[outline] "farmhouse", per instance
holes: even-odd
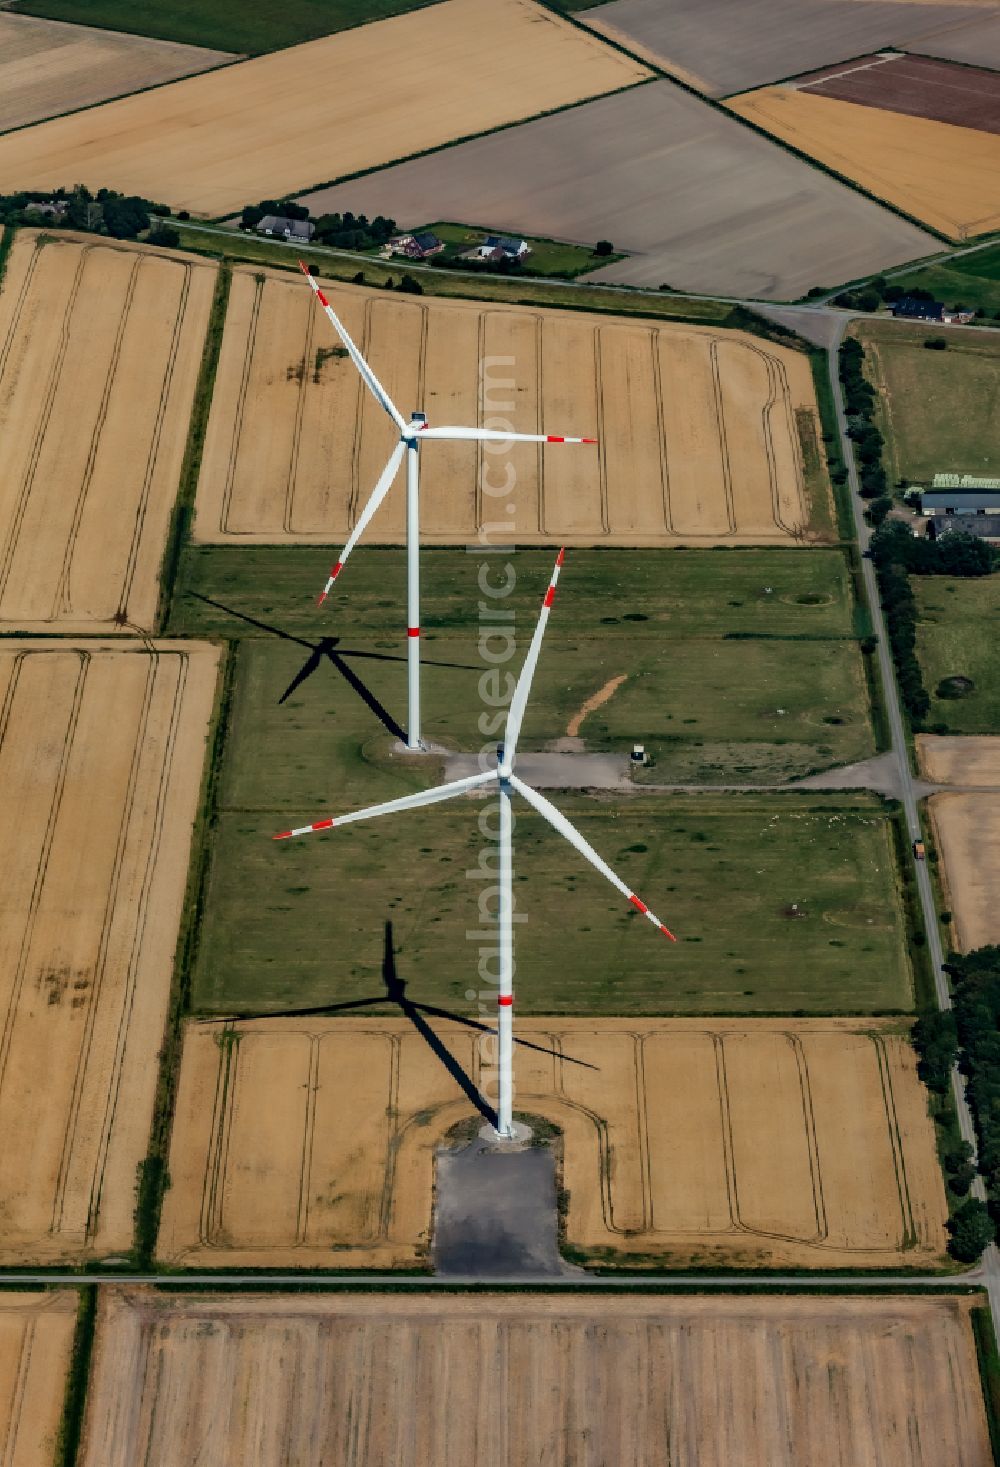
[[[431,232],[424,232],[416,234],[406,234],[392,239],[389,243],[389,253],[412,259],[425,259],[440,253],[444,248],[444,242]]]
[[[509,259],[523,259],[531,252],[528,243],[523,239],[490,235],[485,240],[479,248],[480,255],[484,258],[489,258],[497,251]]]
[[[974,312],[946,307],[941,301],[917,299],[905,295],[891,305],[893,317],[949,324],[965,324],[973,319]]]
[[[257,232],[299,242],[307,242],[312,239],[316,226],[308,220],[295,220],[282,216],[265,215],[256,226]]]

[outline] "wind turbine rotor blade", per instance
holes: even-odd
[[[326,818],[301,827],[275,834],[273,840],[283,840],[333,828],[346,824],[434,804],[451,799],[481,786],[498,781],[495,769],[484,773],[458,780],[409,796],[389,801],[358,811],[335,817]]]
[[[564,815],[548,800],[515,776],[510,776],[510,784],[541,814],[639,911],[671,941],[676,942],[676,937],[640,899],[597,853]]]
[[[329,319],[336,330],[363,380],[376,400],[402,431],[407,427],[406,422],[396,407],[355,344],[306,265],[300,260],[299,265]]]
[[[360,515],[340,558],[331,569],[327,582],[317,604],[323,604],[352,551],[391,487],[397,475],[406,451],[406,443],[400,440],[393,451],[375,488]]]
[[[531,642],[510,704],[504,737],[502,771],[508,775],[513,764],[520,731],[532,680],[537,663],[565,552],[564,546],[559,551]]]
[[[530,442],[560,444],[596,444],[598,440],[590,438],[565,437],[541,434],[530,434],[454,426],[421,428],[419,435],[421,439],[427,438],[464,441],[517,442]]]

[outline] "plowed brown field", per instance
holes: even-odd
[[[161,559],[178,485],[216,272],[213,265],[127,245],[62,238],[43,243],[44,236],[25,230],[14,243],[0,294],[0,627],[31,631],[131,631],[152,629],[156,613]]]
[[[564,1184],[569,1193],[567,1241],[597,1257],[629,1263],[868,1268],[931,1263],[943,1252],[946,1207],[926,1102],[908,1042],[886,1024],[828,1020],[803,1021],[521,1020],[516,1031],[552,1054],[521,1048],[516,1055],[517,1108],[547,1117],[564,1131]],[[186,1035],[159,1254],[171,1264],[216,1267],[402,1267],[420,1262],[429,1243],[434,1148],[471,1109],[451,1075],[406,1020],[316,1019],[192,1025]],[[444,1022],[440,1037],[469,1076],[487,1088],[492,1039]]]
[[[486,454],[476,445],[427,444],[422,451],[421,511],[423,536],[436,544],[465,543],[487,524],[492,541],[621,545],[779,543],[810,538],[811,509],[804,482],[798,420],[814,445],[818,427],[807,357],[740,333],[614,319],[598,321],[567,312],[405,300],[361,288],[337,286],[331,292],[336,307],[404,415],[419,405],[434,423],[479,424],[520,431],[599,437],[600,447],[525,445]],[[346,537],[391,451],[394,429],[365,390],[303,282],[239,269],[235,271],[199,486],[194,535],[202,541],[333,541]],[[374,543],[399,543],[404,533],[404,493],[391,493],[368,533]]]
[[[600,1467],[990,1467],[992,1460],[967,1299],[951,1297],[788,1298],[567,1297],[478,1294],[474,1297],[377,1295],[204,1297],[104,1288],[80,1467],[230,1467],[308,1464],[323,1467]]]
[[[259,198],[276,198],[550,110],[634,84],[650,76],[647,68],[531,0],[447,0],[412,13],[365,25],[129,97],[0,138],[0,193],[83,182],[95,189],[104,186],[211,215],[230,213]]]
[[[199,794],[206,733],[214,699],[218,651],[196,643],[124,644],[118,641],[0,642],[0,842],[7,855],[0,903],[0,1263],[52,1262],[126,1250],[131,1247],[137,1166],[145,1155],[188,862],[190,836]]]
[[[728,99],[726,105],[742,117],[859,184],[863,188],[954,239],[977,235],[1000,227],[1000,135],[834,99],[791,87],[772,87]]]
[[[0,1461],[7,1467],[51,1467],[62,1410],[78,1300],[74,1290],[43,1293],[0,1293]]]
[[[0,130],[13,128],[205,70],[235,58],[230,53],[24,15],[4,13],[0,15]]]

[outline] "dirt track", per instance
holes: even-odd
[[[952,238],[974,236],[1000,227],[1000,135],[842,101],[791,87],[774,87],[730,99],[726,104],[744,118],[860,184],[863,188]]]
[[[309,1463],[313,1467],[637,1467],[991,1467],[992,1459],[966,1298],[786,1298],[604,1298],[478,1295],[474,1298],[383,1295],[209,1297],[104,1289],[80,1467],[170,1467],[197,1462],[199,1467],[273,1467]]]
[[[522,1047],[516,1053],[517,1109],[547,1117],[565,1132],[564,1183],[569,1192],[568,1241],[577,1247],[628,1263],[874,1268],[931,1263],[943,1252],[945,1204],[925,1098],[908,1044],[888,1026],[851,1021],[625,1020],[530,1020],[518,1022],[517,1034],[557,1056]],[[159,1253],[164,1262],[206,1267],[410,1267],[425,1255],[429,1234],[433,1151],[447,1130],[472,1111],[452,1076],[406,1020],[318,1019],[191,1025],[185,1045]],[[450,1022],[434,1022],[450,1052],[481,1088],[492,1089],[490,1041]]]
[[[51,1467],[62,1409],[78,1300],[73,1289],[43,1293],[0,1293],[0,1460],[4,1467]]]
[[[207,69],[232,59],[231,53],[18,14],[0,13],[0,130],[17,127]]]
[[[0,625],[4,630],[82,632],[151,630],[156,614],[161,558],[176,495],[216,272],[214,265],[129,245],[63,237],[43,245],[35,230],[19,233],[6,268],[0,300]]]
[[[808,538],[809,511],[796,415],[818,432],[811,378],[805,356],[739,333],[581,317],[572,313],[438,301],[417,303],[339,284],[330,297],[402,412],[421,406],[434,423],[472,424],[600,438],[600,446],[523,446],[485,454],[474,445],[427,444],[422,451],[421,513],[423,538],[437,544],[464,544],[488,523],[493,541],[622,545],[772,543]],[[394,431],[372,401],[302,281],[240,269],[235,271],[198,492],[194,535],[205,542],[328,541],[346,537],[391,451]],[[399,543],[404,533],[402,480],[368,531],[372,543]]]
[[[530,0],[449,0],[416,12],[365,25],[120,100],[0,139],[0,193],[79,182],[116,189],[214,216],[237,211],[247,202],[286,195],[528,116],[628,86],[649,76],[646,68]]]
[[[7,640],[0,645],[0,840],[8,856],[0,904],[0,1261],[8,1264],[51,1263],[128,1250],[132,1241],[136,1168],[145,1155],[189,854],[190,834],[200,789],[206,732],[215,692],[218,651],[196,643],[160,643],[152,654],[140,643]]]

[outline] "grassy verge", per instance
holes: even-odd
[[[890,823],[895,860],[896,878],[904,915],[907,951],[913,976],[915,1005],[919,1009],[937,1007],[933,969],[928,951],[921,905],[914,870],[909,835],[903,810],[893,802]]]
[[[210,849],[210,833],[215,820],[217,783],[228,729],[232,695],[234,657],[231,648],[222,666],[221,683],[211,725],[198,814],[192,836],[190,861],[181,928],[177,943],[165,1035],[161,1051],[153,1120],[147,1154],[139,1169],[136,1201],[134,1258],[139,1269],[152,1266],[162,1200],[169,1183],[168,1160],[171,1129],[183,1040],[183,1018],[190,1005],[191,981],[203,915]]]
[[[991,1314],[988,1304],[984,1302],[971,1310],[970,1317],[976,1347],[980,1376],[994,1462],[1000,1464],[1000,1357]]]
[[[200,370],[196,386],[178,492],[169,527],[161,566],[159,600],[155,625],[160,632],[168,621],[174,585],[184,548],[188,541],[204,444],[224,330],[231,278],[230,267],[223,262],[219,269],[207,327]]]
[[[80,1288],[77,1319],[73,1338],[63,1411],[57,1438],[54,1459],[55,1467],[75,1467],[82,1432],[96,1319],[97,1289],[91,1285]]]
[[[365,285],[384,288],[388,279],[398,282],[404,272],[415,276],[428,296],[499,302],[532,306],[542,305],[583,312],[619,315],[741,330],[795,349],[806,350],[806,343],[798,335],[746,308],[707,298],[613,286],[466,274],[402,261],[384,262],[362,254],[337,253],[321,247],[294,247],[232,230],[201,229],[173,220],[181,236],[181,249],[216,260],[264,265],[296,271],[298,258],[317,265],[325,279],[353,282],[361,273]]]
[[[854,522],[846,466],[843,459],[833,385],[831,381],[828,354],[819,348],[810,351],[809,356],[820,419],[823,442],[833,493],[837,532],[841,540],[854,542]]]
[[[0,226],[0,286],[2,284],[7,262],[16,234],[16,227],[9,226]]]

